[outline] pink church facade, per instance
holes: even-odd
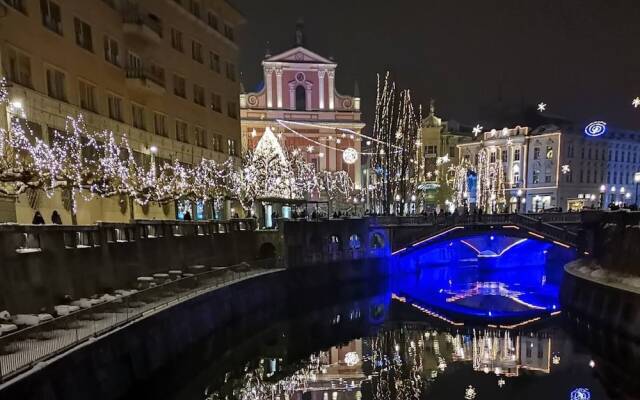
[[[264,75],[264,84],[259,92],[244,93],[240,94],[240,110],[243,150],[253,149],[268,126],[277,134],[282,146],[291,150],[298,149],[318,170],[347,171],[358,189],[362,186],[360,153],[362,145],[359,134],[366,125],[361,122],[360,97],[343,95],[335,89],[336,63],[299,45],[276,56],[269,56],[262,62]],[[359,156],[354,160],[353,149]]]

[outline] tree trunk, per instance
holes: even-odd
[[[129,205],[130,217],[130,221],[134,221],[135,217],[134,204],[134,200],[132,196],[130,196],[129,199]]]

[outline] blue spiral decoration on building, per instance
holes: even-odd
[[[570,394],[570,400],[590,400],[591,398],[591,394],[589,390],[585,388],[575,388]]]
[[[595,121],[590,123],[585,127],[584,131],[586,135],[594,137],[600,136],[604,134],[606,132],[607,128],[607,123],[603,121]]]

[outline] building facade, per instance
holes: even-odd
[[[544,125],[532,130],[526,127],[507,128],[485,132],[471,142],[458,145],[460,161],[469,165],[476,171],[468,194],[469,204],[476,204],[488,211],[500,211],[504,210],[538,212],[551,208],[576,211],[586,208],[597,208],[612,204],[637,204],[635,173],[640,170],[640,133],[605,128],[604,132],[597,135],[589,134],[587,127]]]
[[[313,163],[318,171],[328,170],[333,171],[343,170],[349,173],[358,190],[361,185],[361,157],[362,139],[360,134],[365,125],[361,122],[360,97],[339,94],[335,85],[336,63],[305,48],[301,25],[296,34],[296,43],[294,47],[278,55],[268,55],[262,63],[264,75],[264,83],[257,92],[242,93],[240,97],[240,110],[243,150],[249,150],[254,148],[268,126],[277,133],[283,147],[291,150],[296,149],[304,154],[309,162]]]
[[[245,22],[242,15],[223,0],[14,0],[0,3],[0,62],[2,73],[10,82],[10,101],[19,105],[32,132],[49,142],[55,130],[64,131],[66,117],[83,114],[89,130],[113,130],[118,135],[126,134],[136,157],[141,159],[176,160],[190,164],[205,158],[223,161],[240,152],[240,125],[238,108],[239,82],[237,75],[239,48],[235,41],[235,30]],[[50,199],[37,193],[19,196],[16,201],[2,201],[2,218],[28,224],[37,208],[47,219],[54,209],[60,211],[64,223],[70,223],[70,211],[62,193],[57,193]],[[92,223],[97,220],[126,222],[131,216],[121,198],[80,200],[78,207],[78,223]],[[135,218],[176,219],[175,205],[140,207],[136,205],[134,211]],[[12,114],[13,107],[0,111],[0,122],[4,128],[17,116]]]

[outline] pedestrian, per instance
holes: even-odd
[[[186,221],[191,221],[192,219],[191,215],[189,211],[186,211],[183,216],[183,220]]]
[[[53,224],[62,225],[62,222],[61,217],[57,211],[57,210],[52,211],[51,220]]]
[[[37,225],[41,225],[45,224],[45,221],[40,212],[41,211],[36,211],[33,218],[32,223],[32,224]]]
[[[311,216],[312,220],[316,220],[318,216],[317,213],[318,212],[314,209]]]

